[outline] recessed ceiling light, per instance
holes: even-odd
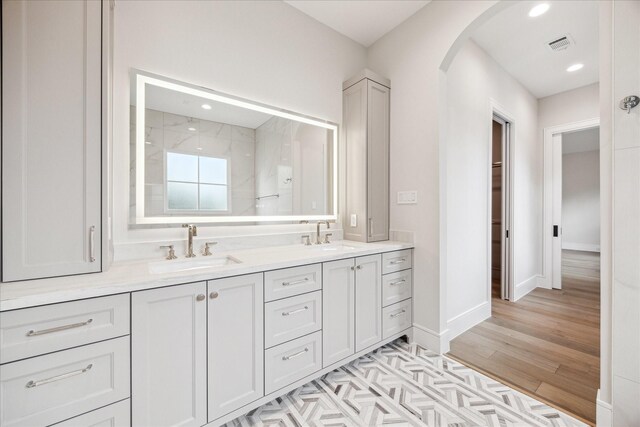
[[[549,10],[550,6],[548,3],[543,3],[535,6],[529,11],[529,16],[532,17],[537,17],[543,14]]]
[[[207,104],[202,104],[201,107],[206,110],[211,110],[212,106],[211,108],[211,105]]]
[[[583,68],[584,66],[585,65],[581,63],[577,63],[570,66],[565,70],[568,72],[574,72],[579,70]]]
[[[189,127],[188,130],[191,131],[196,131],[196,128],[192,127]]]
[[[197,147],[197,150],[201,150],[204,148],[201,147]]]

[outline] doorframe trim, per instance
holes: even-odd
[[[507,277],[507,283],[509,300],[514,302],[515,298],[514,249],[514,197],[515,143],[515,137],[516,121],[513,115],[507,109],[494,99],[490,98],[489,118],[488,123],[492,123],[496,115],[509,125],[509,133],[508,140],[504,142],[508,145],[508,159],[503,158],[503,166],[508,163],[508,197],[509,201],[508,205],[509,227],[509,241],[508,250],[506,254],[507,262],[510,268]],[[490,303],[490,308],[492,299],[491,242],[492,235],[491,224],[492,198],[492,169],[491,165],[493,140],[492,139],[492,126],[489,126],[488,162],[487,163],[487,186],[488,190],[487,201],[487,262],[488,275],[487,280],[487,299]],[[503,234],[500,238],[504,238],[504,232],[505,224],[502,224]]]
[[[541,287],[552,289],[552,274],[553,252],[552,247],[553,241],[551,235],[552,226],[553,190],[553,136],[559,134],[588,129],[600,126],[600,117],[592,118],[543,128],[543,226],[542,230],[543,238],[542,269],[543,273],[540,282]]]

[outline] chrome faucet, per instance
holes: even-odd
[[[315,243],[319,245],[320,244],[322,244],[320,230],[320,225],[323,223],[325,223],[328,229],[330,228],[330,224],[329,221],[319,221],[317,224],[317,230],[316,241]]]
[[[188,249],[186,257],[191,258],[196,257],[196,255],[193,251],[193,237],[198,235],[197,234],[197,227],[194,225],[187,224],[183,224],[182,227],[184,228],[188,228]]]

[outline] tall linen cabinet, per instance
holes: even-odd
[[[345,147],[345,161],[348,166],[346,176],[345,215],[343,219],[344,235],[345,239],[366,242],[384,241],[389,239],[389,151],[390,107],[390,83],[388,79],[382,78],[369,70],[365,70],[361,73],[343,84],[343,139]]]
[[[103,83],[107,73],[103,73],[104,56],[103,9],[107,9],[106,2],[83,0],[67,2],[18,0],[2,2],[2,281],[12,281],[95,272],[101,271],[102,167],[102,119],[104,112],[102,94]]]

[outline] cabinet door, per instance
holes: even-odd
[[[368,238],[369,242],[389,240],[389,126],[390,114],[389,110],[390,100],[390,90],[386,87],[367,79],[368,88],[367,111],[368,115],[367,128],[367,192]]]
[[[344,239],[367,242],[367,194],[365,190],[367,186],[367,79],[364,79],[345,90],[343,94],[343,134],[346,158],[345,162],[348,166],[345,200],[345,216],[343,220],[344,234]],[[355,226],[352,220],[355,215]]]
[[[210,281],[208,282],[209,302],[208,333],[208,389],[209,397],[208,406],[209,422],[258,399],[264,395],[264,367],[263,322],[263,273],[254,274]]]
[[[380,254],[356,258],[355,291],[356,335],[356,352],[360,351],[377,343],[382,340],[382,298],[381,275],[381,265],[382,259]]]
[[[101,1],[2,1],[2,256],[2,281],[10,281],[94,272],[101,270]]]
[[[328,366],[345,358],[355,353],[355,266],[354,258],[329,262],[323,264],[323,346],[323,367]]]
[[[134,426],[201,426],[207,423],[207,386],[206,381],[207,319],[206,282],[174,286],[132,293],[132,421]]]

